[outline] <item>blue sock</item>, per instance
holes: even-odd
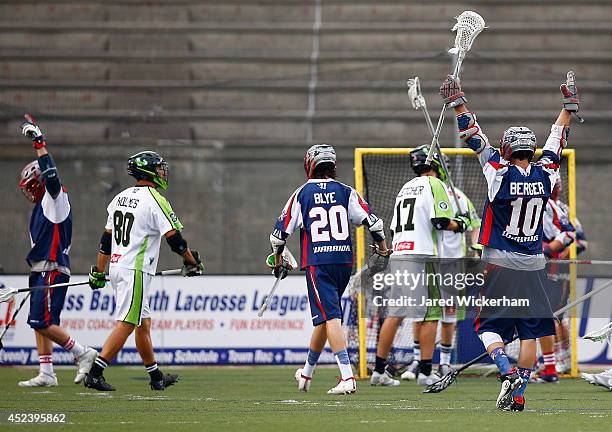
[[[310,350],[308,352],[307,362],[311,365],[313,366],[317,364],[319,357],[321,353]]]
[[[499,370],[502,375],[507,373],[512,368],[510,364],[509,360],[503,348],[504,347],[498,347],[491,352],[490,356],[497,366]]]
[[[350,362],[348,353],[346,349],[343,349],[333,354],[337,357],[337,361],[342,364],[348,365]]]
[[[522,384],[513,394],[513,396],[523,396],[530,378],[530,377],[532,370],[529,368],[525,368],[519,367],[518,369],[518,373],[519,375],[522,379]]]

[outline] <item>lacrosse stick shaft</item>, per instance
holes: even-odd
[[[39,290],[48,289],[68,287],[83,285],[89,284],[89,280],[83,280],[85,281],[70,282],[66,283],[62,283],[51,285],[45,285],[30,287],[26,287],[15,289],[10,290],[15,293],[26,292],[30,292]]]
[[[169,269],[171,270],[167,270],[156,272],[155,275],[158,276],[179,275],[182,273],[182,269]]]
[[[31,297],[30,296],[29,292],[22,300],[19,306],[15,311],[12,316],[9,322],[7,322],[3,331],[0,335],[0,348],[1,350],[4,346],[2,342],[3,338],[21,310],[29,297]]]
[[[547,260],[547,263],[562,264],[566,264],[587,265],[612,265],[612,260],[584,260],[570,259],[566,260],[556,259]]]
[[[280,282],[282,276],[278,276],[280,277],[277,277],[272,287],[267,295],[266,299],[258,311],[257,315],[258,317],[262,317],[268,306]]]
[[[430,147],[429,154],[426,161],[427,164],[431,163],[433,157],[433,153],[435,146],[438,141],[441,131],[444,120],[446,109],[446,103],[443,103],[439,119],[432,140]],[[452,75],[454,78],[458,78],[460,73],[460,69],[465,56],[465,52],[460,49],[457,54],[457,60],[454,67]]]

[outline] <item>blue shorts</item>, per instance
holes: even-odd
[[[538,338],[555,334],[555,328],[552,309],[546,291],[549,283],[544,270],[526,271],[515,270],[496,266],[488,266],[484,284],[480,294],[488,299],[503,300],[501,299],[513,300],[526,299],[528,303],[521,306],[502,306],[496,305],[483,307],[475,321],[475,330],[479,335],[486,332],[496,333],[506,342],[511,341],[516,334],[521,340]]]
[[[30,309],[28,319],[28,323],[32,329],[45,329],[52,325],[59,325],[61,312],[64,304],[67,288],[55,288],[32,291],[30,295]],[[48,272],[32,272],[29,278],[29,287],[37,286],[49,285],[69,282],[70,277],[56,270]]]
[[[348,265],[320,265],[305,268],[310,307],[313,325],[316,326],[332,319],[342,319],[341,298],[348,284],[352,271],[352,266]]]

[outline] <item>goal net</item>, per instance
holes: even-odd
[[[389,240],[392,235],[389,228],[397,193],[406,182],[415,176],[410,164],[409,153],[412,149],[408,148],[358,148],[355,152],[355,185],[358,192],[362,194],[369,203],[375,213],[385,221],[386,236]],[[355,282],[349,291],[353,301],[349,303],[350,311],[346,311],[345,325],[351,358],[354,365],[358,368],[360,377],[365,378],[374,361],[377,342],[381,324],[384,318],[384,310],[375,306],[362,295],[359,284]],[[454,184],[469,197],[480,215],[486,196],[486,183],[479,163],[473,152],[468,149],[446,148],[441,150],[448,156],[449,167]],[[463,321],[458,323],[452,358],[455,365],[465,363],[483,352],[482,344],[473,331],[473,319],[468,317]],[[400,370],[411,362],[413,354],[412,322],[405,318],[395,338],[392,351],[389,357],[389,363]],[[571,219],[575,219],[575,209],[574,150],[564,150],[561,168],[562,190],[560,199],[569,205]],[[575,351],[576,329],[575,317],[566,315],[566,324],[570,331],[569,345],[565,351],[566,359],[558,358],[559,362],[565,361],[566,367],[571,365],[571,375],[578,375]],[[364,265],[369,241],[363,228],[358,228],[355,234],[357,246],[357,270]],[[570,298],[573,298],[575,291],[575,268],[569,270],[569,282]],[[514,342],[506,348],[512,358],[518,354],[518,342]],[[575,249],[572,245],[570,257],[575,257]],[[480,370],[490,370],[484,362]],[[434,363],[439,355],[437,348]],[[535,157],[540,155],[540,149]]]

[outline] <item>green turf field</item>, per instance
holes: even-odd
[[[612,427],[612,393],[600,387],[591,386],[580,380],[565,379],[558,385],[529,385],[527,393],[527,411],[522,413],[500,412],[493,407],[499,386],[493,378],[464,378],[443,393],[423,395],[412,382],[396,388],[371,387],[367,382],[359,382],[356,395],[331,397],[324,393],[335,383],[336,368],[318,368],[309,394],[297,392],[293,378],[294,368],[267,367],[251,368],[200,368],[178,369],[183,381],[163,392],[151,392],[143,369],[111,367],[106,374],[107,380],[118,388],[116,392],[100,393],[72,384],[73,370],[59,370],[60,387],[56,388],[22,389],[16,386],[16,381],[34,376],[35,370],[22,368],[0,368],[0,429],[6,430],[8,413],[66,413],[68,424],[59,427],[70,430],[181,431],[211,430],[276,431],[351,430],[375,430],[488,431],[542,431],[549,430],[572,431],[610,431]],[[10,429],[34,430],[33,425],[21,425]],[[37,429],[51,429],[49,425],[40,425]]]

